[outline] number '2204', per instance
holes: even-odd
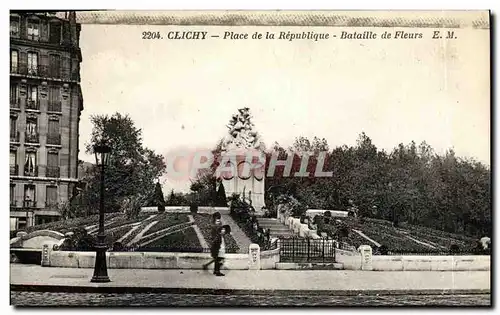
[[[142,39],[162,39],[160,32],[156,32],[144,31],[146,32],[142,32]]]

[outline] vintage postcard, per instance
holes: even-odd
[[[10,11],[10,273],[11,305],[20,306],[390,306],[491,306],[491,240],[492,236],[490,102],[490,11]]]

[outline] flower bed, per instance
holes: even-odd
[[[29,233],[39,230],[51,230],[59,232],[64,233],[71,231],[76,228],[83,228],[87,226],[98,224],[99,215],[91,215],[91,216],[51,222],[49,223],[37,225],[30,227],[25,230],[20,230],[15,232],[23,231]],[[122,215],[124,215],[120,213],[106,213],[105,216],[105,221],[108,221],[115,217]]]
[[[135,249],[135,251],[154,252],[207,252],[209,249],[203,249],[199,241],[196,233],[192,227],[187,228],[187,229],[168,235],[153,242],[149,244]]]
[[[199,228],[209,246],[212,244],[212,235],[211,231],[212,225],[211,220],[211,216],[207,214],[194,214],[193,216],[196,224]],[[237,243],[231,235],[226,235],[224,239],[226,246],[226,253],[239,253],[239,247]]]
[[[149,235],[156,232],[176,225],[189,222],[188,217],[188,215],[183,213],[172,213],[168,214],[164,213],[157,218],[154,218],[153,221],[159,221],[149,229],[144,235],[144,236]]]

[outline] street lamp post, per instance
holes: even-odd
[[[108,162],[111,148],[104,144],[94,146],[94,151],[96,159],[96,164],[101,167],[100,190],[100,198],[99,221],[99,228],[97,237],[96,252],[96,256],[94,268],[94,273],[91,282],[95,282],[99,283],[110,282],[107,271],[106,254],[107,247],[105,243],[104,224],[104,172],[105,166]]]

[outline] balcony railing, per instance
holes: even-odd
[[[11,198],[10,199],[10,207],[12,208],[16,208],[17,206],[17,201],[15,199]]]
[[[39,135],[38,133],[34,134],[30,134],[26,133],[26,136],[25,143],[39,143]]]
[[[28,99],[26,101],[26,109],[37,110],[39,110],[39,101],[38,99],[34,100]]]
[[[46,209],[53,210],[57,210],[58,206],[58,203],[55,201],[46,201],[45,206]]]
[[[68,80],[79,81],[80,77],[78,71],[72,71],[69,69],[58,67],[46,65],[31,65],[21,62],[16,65],[15,64],[11,65],[11,73],[17,74],[24,75],[36,76],[46,78],[53,78],[57,79]]]
[[[10,175],[15,176],[19,175],[18,174],[18,166],[17,164],[15,165],[10,165]]]
[[[36,206],[36,201],[32,200],[24,200],[23,204],[24,208],[35,208]]]
[[[24,176],[28,176],[37,177],[38,175],[38,166],[34,166],[36,167],[29,169],[31,168],[25,168],[24,171]]]
[[[13,131],[15,132],[10,132],[10,142],[19,142],[20,135],[19,131]]]
[[[61,112],[62,106],[62,105],[61,101],[49,101],[48,106],[48,111],[53,112]]]
[[[54,145],[61,145],[61,136],[60,134],[54,135],[49,134],[47,137],[47,144]]]
[[[48,166],[47,165],[46,172],[46,177],[60,178],[60,167]]]
[[[20,107],[20,98],[14,98],[16,97],[12,98],[11,96],[10,101],[10,108],[15,108],[19,109]]]

